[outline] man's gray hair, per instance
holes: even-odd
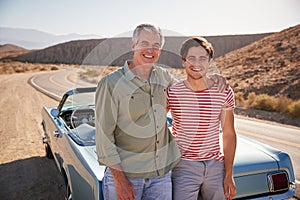
[[[147,31],[159,34],[160,38],[160,46],[163,47],[164,43],[164,36],[162,34],[161,30],[158,26],[150,24],[142,24],[138,25],[135,29],[133,33],[132,42],[135,44],[137,44],[138,40],[138,37],[140,33],[143,29]]]

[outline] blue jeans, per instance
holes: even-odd
[[[137,200],[171,200],[172,198],[172,189],[171,176],[171,172],[168,172],[165,176],[161,177],[147,178],[128,178],[128,179],[134,186],[136,197]],[[117,200],[116,191],[115,192],[114,180],[110,170],[107,168],[104,175],[102,182],[102,186],[103,194],[105,200]]]

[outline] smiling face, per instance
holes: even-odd
[[[132,49],[134,53],[133,58],[133,62],[135,66],[154,65],[152,64],[156,63],[159,57],[161,50],[161,39],[159,34],[154,32],[148,31],[143,29],[140,33],[139,32],[138,38],[136,43],[132,43]]]
[[[182,61],[183,66],[185,67],[188,78],[189,79],[191,78],[195,80],[203,78],[206,74],[208,70],[208,68],[210,64],[210,57],[207,51],[201,46],[194,46],[190,48],[189,49],[187,53],[186,58],[183,58]]]

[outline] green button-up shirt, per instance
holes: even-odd
[[[169,131],[166,120],[166,97],[167,87],[175,81],[173,77],[167,70],[155,65],[153,67],[149,82],[134,75],[129,68],[127,61],[124,67],[102,78],[98,84],[96,92],[95,104],[96,120],[96,147],[98,156],[98,160],[101,165],[111,166],[116,164],[120,164],[126,176],[133,178],[146,178],[158,176],[162,176],[172,169],[177,163],[180,157],[180,153],[176,143]]]

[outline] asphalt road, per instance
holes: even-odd
[[[240,118],[235,118],[235,127],[238,134],[241,134],[271,146],[287,153],[288,153],[292,160],[295,175],[296,179],[296,182],[299,186],[300,182],[300,128],[292,127],[288,126],[284,126],[280,124],[272,124],[264,122],[257,120],[248,120]]]
[[[235,127],[238,134],[244,135],[285,152],[288,153],[292,160],[296,181],[297,188],[298,188],[296,196],[300,199],[300,194],[299,190],[300,186],[300,128],[278,124],[270,123],[259,120],[252,120],[236,117],[235,122]],[[30,83],[41,91],[49,94],[53,98],[58,100],[68,90],[78,87],[85,87],[96,86],[95,84],[91,84],[83,81],[79,79],[76,75],[77,69],[65,69],[59,71],[43,73],[39,75],[32,78]]]
[[[95,86],[97,85],[93,84],[80,80],[76,75],[79,70],[77,69],[66,68],[61,70],[57,71],[42,73],[36,76],[32,77],[30,81],[33,86],[42,92],[45,93],[53,98],[57,100],[60,100],[62,96],[66,91],[79,87],[88,87]]]

